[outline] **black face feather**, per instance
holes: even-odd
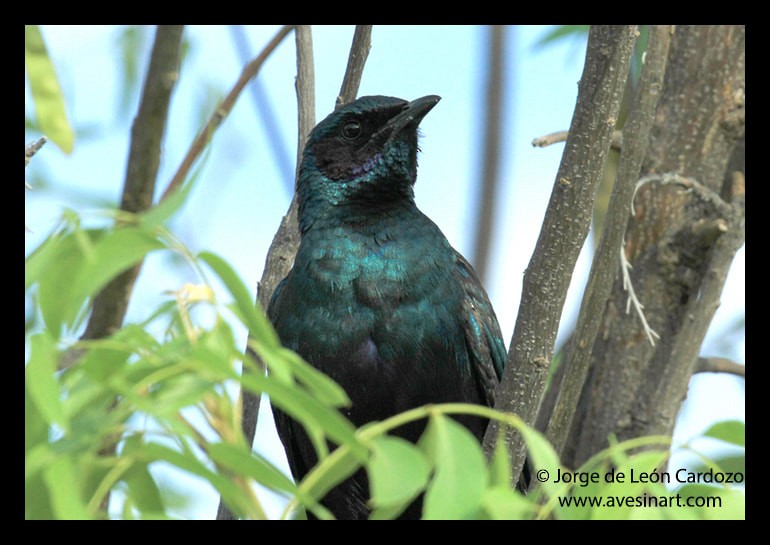
[[[433,95],[411,102],[392,97],[372,96],[358,99],[327,116],[310,134],[306,154],[323,176],[332,181],[353,181],[379,168],[378,176],[403,177],[413,184],[416,174],[417,128],[421,120],[440,99]]]
[[[315,159],[316,166],[323,175],[330,180],[337,181],[353,180],[374,168],[383,155],[388,137],[394,132],[387,122],[399,114],[410,103],[389,97],[364,97],[355,103],[333,113],[318,125],[309,138],[309,152]]]

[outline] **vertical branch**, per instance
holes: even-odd
[[[715,221],[717,238],[710,251],[710,259],[698,292],[698,296],[689,299],[683,314],[687,317],[682,323],[681,328],[671,344],[669,360],[670,364],[664,367],[659,380],[659,387],[650,391],[648,407],[657,408],[655,415],[646,422],[645,434],[671,434],[677,413],[686,394],[689,381],[696,368],[700,349],[715,312],[719,306],[722,292],[730,267],[736,253],[745,242],[745,191],[743,174],[733,172],[729,206],[725,207],[723,222]]]
[[[545,435],[560,454],[564,446],[587,374],[593,345],[600,325],[604,307],[611,293],[614,279],[619,266],[618,259],[631,206],[631,202],[646,151],[655,111],[663,81],[672,28],[668,26],[652,26],[650,36],[636,98],[623,131],[623,141],[617,176],[605,219],[602,235],[592,265],[576,327],[567,350],[565,359],[566,371],[561,387],[555,389],[560,393]]]
[[[144,211],[151,207],[160,160],[162,142],[167,122],[168,109],[173,88],[178,78],[178,74],[183,26],[167,26],[161,25],[157,29],[149,66],[138,111],[132,126],[130,148],[121,201],[121,209],[133,213]],[[139,264],[115,278],[94,298],[93,309],[83,339],[101,338],[109,335],[120,327],[125,316],[133,286],[141,268]]]
[[[296,89],[298,104],[298,140],[295,181],[298,174],[302,155],[307,138],[315,123],[315,85],[312,34],[311,27],[307,25],[299,25],[295,31],[297,54],[297,70]]]
[[[348,61],[346,72],[344,76],[340,92],[336,100],[335,109],[340,107],[356,98],[365,65],[371,45],[371,37],[372,25],[357,25],[355,30]]]
[[[502,25],[494,25],[489,28],[489,39],[486,92],[485,102],[484,143],[481,170],[481,195],[476,216],[478,222],[471,261],[480,278],[486,279],[489,264],[489,258],[494,221],[496,196],[499,182],[500,155],[503,117],[504,77],[506,70],[504,49],[505,43],[506,27]]]
[[[258,283],[257,298],[260,305],[266,310],[275,288],[291,269],[299,242],[299,235],[297,227],[297,214],[296,195],[294,195],[286,215],[282,219],[280,226],[269,248],[262,277]],[[295,84],[298,103],[298,139],[297,162],[295,170],[295,180],[298,173],[299,165],[307,136],[315,123],[314,86],[314,74],[311,27],[301,25],[296,27],[295,36],[297,63],[297,76]],[[247,438],[253,438],[254,428],[247,434]]]
[[[595,26],[590,29],[584,70],[579,86],[578,98],[563,156],[536,248],[524,276],[522,298],[505,371],[496,395],[496,409],[517,414],[529,425],[534,424],[546,381],[562,309],[576,261],[589,230],[594,200],[603,171],[621,101],[636,32],[636,26]],[[518,481],[526,456],[523,438],[513,430],[505,428],[504,435],[510,449],[513,484]],[[488,428],[484,441],[486,452],[491,453],[498,436],[498,425],[494,421]]]

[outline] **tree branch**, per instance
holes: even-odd
[[[299,243],[299,236],[297,224],[297,204],[295,195],[286,214],[283,219],[269,249],[263,274],[258,284],[258,299],[263,309],[267,308],[273,292],[278,283],[286,276],[291,268]],[[298,169],[306,139],[315,124],[313,72],[307,65],[312,62],[312,42],[309,29],[301,32],[297,40],[298,54],[298,70],[297,89],[299,104],[299,137],[297,169]],[[356,97],[363,69],[370,46],[371,26],[361,25],[356,27],[341,90],[335,104],[351,102]]]
[[[298,103],[298,138],[295,180],[299,173],[299,167],[306,142],[310,132],[315,125],[316,120],[315,107],[315,83],[312,33],[310,25],[299,25],[296,30],[297,68],[296,90]],[[268,301],[264,301],[265,308]]]
[[[173,88],[178,78],[178,74],[183,26],[161,26],[157,28],[149,66],[138,111],[132,126],[130,148],[120,208],[134,214],[151,208],[160,160],[162,142],[167,122],[169,102]],[[83,339],[94,339],[108,336],[120,327],[124,318],[133,286],[141,268],[140,263],[112,280],[94,299],[92,312]]]
[[[532,147],[546,147],[556,143],[567,141],[568,131],[557,131],[543,136],[537,137],[532,141]],[[623,134],[621,130],[614,130],[612,136],[610,147],[618,151],[622,150],[622,140]]]
[[[239,78],[233,87],[212,115],[204,128],[200,131],[171,181],[164,191],[161,200],[165,199],[168,195],[179,187],[187,177],[192,166],[207,144],[216,130],[232,109],[237,99],[250,80],[255,77],[264,62],[292,29],[292,25],[284,25],[276,34],[255,59],[245,66]]]
[[[336,100],[335,109],[336,109],[354,100],[357,96],[365,65],[371,45],[371,39],[372,25],[357,25],[355,30],[348,61],[346,72],[344,76],[340,92]]]
[[[636,99],[624,128],[625,145],[620,157],[617,176],[608,208],[601,239],[598,245],[585,291],[575,331],[567,348],[565,358],[566,370],[554,410],[549,423],[546,435],[559,454],[564,447],[588,371],[592,349],[601,321],[603,310],[611,293],[614,279],[618,269],[618,256],[622,251],[623,238],[637,181],[639,177],[665,71],[671,33],[671,26],[655,26],[650,29],[650,36],[643,69],[637,90]]]
[[[680,329],[672,341],[668,365],[664,367],[660,379],[659,388],[652,391],[647,407],[656,407],[655,417],[650,420],[645,428],[648,434],[671,433],[676,415],[689,383],[699,351],[715,312],[719,305],[722,291],[730,266],[737,251],[745,242],[745,211],[744,206],[742,176],[740,176],[739,188],[733,190],[733,194],[739,195],[734,202],[729,204],[728,212],[720,220],[725,227],[716,230],[717,237],[714,242],[714,231],[705,232],[706,239],[695,239],[710,248],[708,266],[699,287],[698,296],[690,297],[683,310],[684,319]],[[692,230],[687,238],[694,238]]]
[[[42,137],[26,145],[25,146],[25,167],[29,164],[30,160],[39,150],[47,141],[46,137],[42,135]]]
[[[504,51],[506,26],[494,25],[489,28],[489,36],[486,89],[483,155],[481,159],[481,188],[477,215],[478,221],[471,261],[480,278],[486,279],[494,224],[496,195],[499,182],[500,152],[502,144],[503,106],[505,75],[505,56]]]
[[[625,84],[636,31],[634,26],[612,27],[595,25],[589,32],[586,61],[565,151],[556,180],[536,248],[524,276],[522,298],[504,375],[496,395],[496,409],[517,414],[529,425],[534,424],[550,366],[562,308],[575,264],[589,230],[596,190],[601,179]],[[526,456],[523,438],[514,430],[506,428],[503,434],[510,450],[513,484],[518,481]],[[484,443],[487,453],[491,454],[498,436],[498,424],[492,422],[487,431]]]
[[[726,358],[716,357],[699,357],[696,362],[694,373],[724,373],[736,375],[745,379],[745,365],[733,361]]]

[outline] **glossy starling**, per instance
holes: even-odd
[[[493,406],[493,391],[502,373],[506,352],[498,322],[486,293],[470,264],[452,247],[438,227],[416,207],[413,190],[416,179],[419,123],[441,98],[430,95],[411,102],[392,97],[366,96],[337,109],[311,131],[302,158],[297,185],[301,241],[293,268],[276,289],[267,312],[283,344],[343,386],[352,402],[345,415],[357,426],[429,403],[466,402]],[[328,493],[322,503],[339,519],[362,519],[369,515],[366,471],[360,471]],[[301,425],[274,409],[277,431],[284,445],[293,476],[299,481],[318,460]],[[487,421],[475,417],[458,418],[481,440]],[[397,430],[402,437],[416,442],[425,423],[414,423]],[[422,502],[416,501],[403,516],[419,517]]]

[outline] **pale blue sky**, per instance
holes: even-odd
[[[484,28],[472,26],[374,26],[371,49],[359,94],[386,94],[411,100],[432,93],[443,99],[423,121],[420,162],[416,192],[418,205],[438,224],[455,247],[466,255],[473,239],[473,219],[483,118],[478,107],[483,95],[484,71],[480,66],[486,34]],[[505,155],[501,170],[503,185],[498,201],[492,272],[486,284],[507,341],[511,336],[520,298],[522,274],[530,259],[563,149],[561,144],[542,149],[531,147],[532,138],[569,127],[582,66],[585,41],[573,38],[540,49],[533,45],[550,27],[512,27],[507,40],[507,100]],[[127,116],[117,116],[120,80],[115,42],[120,26],[43,26],[43,32],[61,81],[74,126],[99,128],[94,137],[81,139],[68,157],[49,143],[26,171],[28,181],[45,174],[53,187],[26,193],[25,224],[34,231],[26,237],[26,254],[39,243],[65,206],[93,209],[97,204],[80,199],[85,194],[114,204],[119,199],[135,102]],[[290,199],[250,95],[244,93],[218,133],[194,194],[173,224],[176,233],[195,251],[206,249],[224,256],[254,289],[269,245]],[[227,26],[191,26],[186,30],[192,45],[173,99],[158,185],[161,192],[175,171],[201,123],[200,105],[212,91],[222,97],[237,79],[242,67]],[[694,379],[675,435],[680,442],[701,432],[717,419],[744,418],[743,381],[730,376],[702,375]],[[294,39],[290,34],[264,66],[258,79],[272,107],[291,162],[296,156],[296,123]],[[353,30],[351,26],[313,26],[317,121],[331,111],[342,79]],[[736,259],[703,353],[745,361],[743,335],[726,347],[715,341],[744,310],[744,250]],[[137,319],[156,306],[163,292],[195,278],[184,278],[163,259],[150,259],[145,266],[127,317]],[[589,263],[583,254],[574,278],[561,328],[564,335],[573,323]],[[283,457],[267,414],[262,418],[256,448],[274,460]],[[216,510],[216,494],[204,487],[182,517],[211,518]],[[277,25],[246,28],[253,55],[276,33]]]

